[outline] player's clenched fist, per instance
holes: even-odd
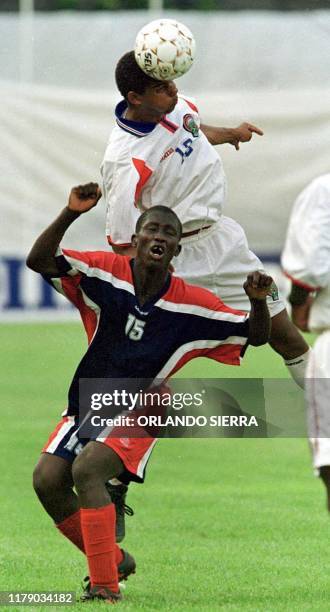
[[[68,209],[78,213],[82,213],[86,212],[95,206],[102,195],[101,189],[97,183],[90,182],[84,185],[80,185],[72,188],[69,196],[68,205],[67,204]]]
[[[258,271],[250,273],[247,278],[243,286],[246,293],[250,299],[263,300],[270,294],[270,289],[273,282],[272,277]]]

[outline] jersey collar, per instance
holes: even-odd
[[[117,104],[115,111],[116,121],[119,127],[124,130],[138,137],[143,137],[150,133],[156,127],[157,123],[140,122],[129,120],[123,117],[124,114],[128,106],[126,100],[122,100],[121,102]]]

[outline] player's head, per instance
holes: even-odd
[[[143,213],[137,221],[135,234],[132,237],[132,244],[137,250],[137,254],[136,259],[142,262],[144,265],[156,267],[159,269],[167,269],[172,258],[180,253],[181,247],[179,243],[182,235],[182,225],[179,219],[173,210],[165,206],[155,206]]]
[[[174,108],[178,100],[177,95],[178,92],[174,81],[162,81],[154,79],[143,72],[135,60],[134,51],[131,51],[124,54],[118,62],[115,71],[115,77],[117,86],[121,94],[126,100],[130,106],[140,110],[152,111],[161,114],[165,114],[171,112]]]

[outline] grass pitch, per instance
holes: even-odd
[[[135,508],[135,516],[127,519],[127,535],[124,546],[135,555],[138,565],[137,574],[129,579],[120,608],[124,610],[192,610],[317,611],[330,609],[330,587],[327,569],[329,556],[329,519],[326,513],[323,489],[312,473],[306,440],[264,439],[160,440],[152,456],[145,485],[132,485],[128,501]],[[1,533],[0,590],[33,591],[80,591],[79,584],[87,570],[83,556],[59,534],[35,497],[31,483],[31,474],[41,447],[57,421],[65,404],[67,388],[76,364],[85,347],[85,339],[79,324],[45,325],[2,325],[1,330],[3,362],[0,374],[2,399],[1,412]],[[186,376],[286,377],[286,369],[267,346],[249,351],[242,369],[221,366],[201,359],[186,366]],[[74,610],[105,609],[106,603],[74,605]],[[31,606],[32,610],[49,610],[48,606]],[[23,609],[17,605],[5,609]]]

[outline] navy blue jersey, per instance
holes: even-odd
[[[135,294],[132,269],[135,260],[109,252],[83,252],[64,250],[57,259],[61,277],[48,279],[57,290],[62,293],[78,308],[87,333],[89,346],[78,366],[72,381],[69,392],[68,414],[77,414],[79,405],[79,378],[105,378],[166,379],[194,357],[206,356],[226,364],[239,365],[242,349],[246,345],[249,327],[246,313],[231,309],[209,291],[187,284],[179,278],[169,275],[160,292],[150,302],[140,305]]]

